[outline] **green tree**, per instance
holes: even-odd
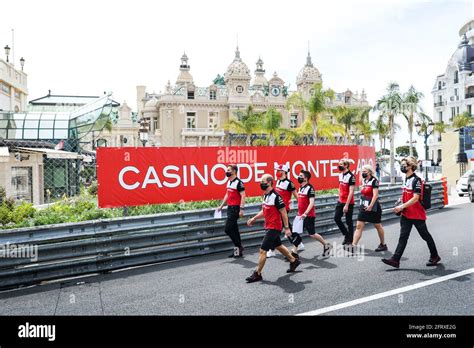
[[[457,129],[466,127],[474,125],[474,118],[470,116],[468,112],[464,112],[463,114],[458,115],[453,118],[452,127]]]
[[[413,146],[411,146],[411,150],[409,145],[404,145],[406,146],[400,146],[396,148],[396,154],[402,157],[413,156],[418,157],[417,151],[415,147]]]
[[[415,117],[421,118],[423,122],[423,115],[420,105],[419,105],[421,100],[424,96],[421,92],[417,91],[412,84],[409,89],[403,96],[403,107],[402,114],[407,121],[409,137],[409,144],[412,145],[413,143],[413,136],[415,120]],[[409,146],[409,155],[413,157],[413,146]]]
[[[395,124],[395,119],[397,115],[401,112],[401,108],[403,100],[398,83],[394,82],[390,82],[386,90],[386,94],[377,100],[375,108],[387,119],[389,132],[390,148],[390,171],[391,183],[394,184],[395,182],[394,158]]]
[[[269,139],[269,145],[274,147],[276,137],[279,140],[281,132],[284,131],[281,127],[282,117],[281,113],[277,111],[274,107],[270,107],[263,115],[262,121],[261,130],[268,135]]]
[[[240,134],[246,134],[246,145],[250,146],[252,142],[252,135],[260,130],[262,125],[262,118],[261,114],[254,112],[252,106],[248,106],[245,112],[239,111],[235,112],[236,119],[232,118],[224,125],[224,129],[230,131],[234,131]]]

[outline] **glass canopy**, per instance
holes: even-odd
[[[103,129],[114,112],[114,102],[111,98],[111,94],[108,94],[72,112],[26,112],[22,113],[4,112],[0,112],[0,138],[15,140],[58,140],[75,139],[79,140],[83,138],[92,131],[99,131]]]

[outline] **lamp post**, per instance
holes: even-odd
[[[434,124],[431,120],[428,124],[421,124],[417,121],[415,125],[416,131],[417,132],[419,136],[423,136],[424,138],[425,154],[425,161],[428,161],[429,153],[428,154],[429,151],[427,141],[429,137],[433,132],[434,128]],[[425,181],[428,181],[428,168],[425,164]]]
[[[24,69],[25,59],[22,57],[21,57],[20,61],[22,72]]]
[[[143,147],[145,147],[148,140],[149,134],[149,130],[148,128],[149,124],[143,117],[140,121],[139,136],[139,138],[142,143]]]
[[[10,48],[7,44],[4,48],[6,57],[6,62],[10,62],[9,61]]]

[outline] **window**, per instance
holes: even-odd
[[[456,109],[456,115],[459,115],[460,112],[459,105]]]
[[[210,94],[209,96],[210,100],[216,100],[217,92],[216,90],[210,90]]]
[[[186,128],[191,129],[195,129],[196,127],[196,113],[194,112],[188,112],[186,116]]]
[[[458,83],[459,82],[459,78],[458,71],[455,71],[454,76],[454,83]]]
[[[457,108],[453,107],[451,109],[451,116],[450,120],[451,122],[456,114],[456,109]]]
[[[297,128],[298,124],[298,114],[294,113],[292,115],[291,113],[290,120],[290,128]]]
[[[438,81],[438,90],[441,90],[442,89],[442,85],[441,81]]]
[[[469,116],[472,116],[472,105],[467,105],[467,111]]]
[[[187,94],[187,98],[190,99],[194,99],[194,91],[188,91]]]
[[[208,125],[209,129],[217,129],[218,125],[218,113],[214,112],[209,112],[208,121]]]
[[[348,96],[345,96],[345,103],[348,104],[350,103],[350,98],[352,97]]]
[[[17,200],[27,201],[28,202],[32,202],[32,192],[33,194],[32,185],[32,167],[11,167],[11,184],[13,193],[13,197]]]
[[[153,127],[154,131],[155,130],[159,129],[159,124],[158,119],[154,119],[153,122],[154,129]]]
[[[442,104],[442,95],[440,95],[439,94],[438,99],[439,104]]]
[[[439,122],[443,122],[443,112],[440,111],[439,114]]]

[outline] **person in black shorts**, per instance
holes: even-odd
[[[388,249],[384,239],[384,230],[381,223],[382,209],[379,199],[379,184],[373,169],[370,165],[364,165],[362,168],[362,185],[360,201],[359,212],[357,220],[356,229],[353,240],[352,247],[355,248],[360,240],[366,222],[373,223],[378,233],[380,241],[379,245],[375,250],[376,252],[385,251]]]
[[[285,204],[281,196],[273,188],[274,182],[273,177],[269,174],[264,174],[261,179],[260,186],[264,192],[262,210],[247,222],[248,226],[252,226],[257,219],[264,217],[265,221],[264,227],[265,229],[265,235],[260,248],[258,263],[257,269],[245,280],[249,283],[260,281],[263,279],[261,274],[265,264],[267,251],[271,249],[276,249],[286,257],[290,262],[290,266],[287,272],[294,272],[300,263],[299,259],[291,255],[289,251],[282,243],[280,238],[280,234],[283,227],[286,237],[291,236],[291,231],[288,222],[288,217]]]

